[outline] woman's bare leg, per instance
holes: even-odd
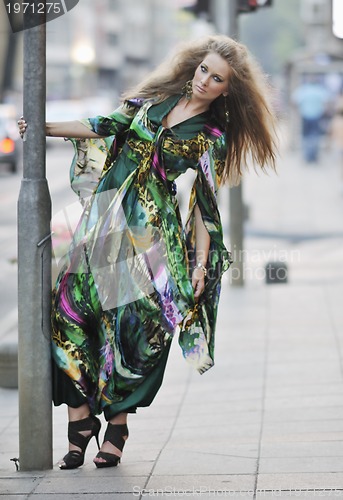
[[[122,451],[120,450],[109,442],[110,441],[105,441],[102,445],[100,451],[107,453],[113,454],[119,457],[123,456],[122,455]],[[127,413],[120,413],[113,418],[109,420],[109,424],[110,423],[114,425],[118,425],[127,424]],[[100,457],[95,457],[94,460],[95,463],[105,462],[107,461]]]
[[[90,413],[90,410],[88,404],[85,404],[77,408],[73,408],[68,406],[68,418],[69,422],[77,421],[80,420],[84,419],[88,417]],[[69,451],[76,450],[81,450],[78,447],[70,443],[69,444]],[[86,436],[89,436],[91,432],[91,430],[82,432],[80,433]]]
[[[88,404],[85,404],[77,408],[73,408],[68,406],[68,418],[69,422],[72,422],[84,419],[88,417],[90,413],[90,410]],[[69,442],[69,451],[81,451],[81,449],[75,445]],[[89,436],[92,431],[93,430],[88,430],[90,431],[84,431],[80,433],[84,435],[85,436]],[[63,460],[62,459],[59,463],[60,464],[64,464]]]

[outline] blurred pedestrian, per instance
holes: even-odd
[[[327,89],[323,86],[315,76],[312,75],[307,77],[300,86],[296,88],[292,96],[292,100],[296,104],[301,120],[302,147],[304,160],[308,163],[316,163],[318,160],[321,141],[321,137],[323,133],[323,122],[330,98],[330,94]]]
[[[70,122],[46,123],[48,136],[75,138],[76,153],[71,176],[77,191],[85,188],[82,179],[97,172],[97,147],[108,154],[92,196],[87,201],[69,253],[54,288],[52,322],[53,334],[54,404],[67,403],[69,415],[69,451],[59,464],[61,469],[77,468],[83,464],[86,447],[93,436],[98,440],[101,423],[95,415],[103,412],[108,424],[101,449],[93,460],[98,468],[118,465],[128,435],[127,415],[152,402],[161,384],[173,335],[179,330],[179,341],[186,359],[202,374],[213,365],[214,336],[221,277],[232,261],[223,243],[222,228],[216,200],[217,189],[226,181],[238,182],[249,156],[264,170],[268,164],[275,166],[274,116],[269,103],[268,88],[263,74],[244,46],[225,36],[210,36],[183,46],[172,59],[163,64],[142,83],[124,96],[122,105],[110,115]],[[197,172],[190,196],[189,216],[185,228],[182,227],[176,196],[174,179],[190,168]],[[20,133],[24,134],[27,124],[23,118],[19,123]]]
[[[332,141],[334,147],[339,159],[340,169],[340,190],[343,195],[343,94],[338,99],[336,103],[334,114],[331,121],[330,128],[330,137]]]

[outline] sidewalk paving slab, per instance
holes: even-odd
[[[18,390],[0,389],[0,499],[89,499],[198,498],[206,499],[217,498],[322,498],[343,497],[343,313],[342,309],[343,283],[343,198],[338,191],[336,165],[323,163],[313,168],[303,165],[296,154],[289,152],[282,160],[279,176],[247,178],[243,187],[250,206],[251,217],[247,225],[246,248],[246,286],[242,289],[229,287],[229,277],[224,279],[218,319],[215,367],[201,377],[185,363],[176,339],[172,347],[163,385],[152,406],[129,417],[130,437],[125,447],[122,463],[116,468],[97,470],[91,460],[97,450],[93,439],[87,451],[84,467],[71,471],[60,471],[55,463],[66,453],[67,416],[65,407],[54,408],[54,469],[46,471],[17,472],[11,458],[18,457]],[[288,258],[289,280],[287,284],[265,285],[262,271],[268,259],[281,253]]]

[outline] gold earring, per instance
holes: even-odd
[[[182,93],[186,96],[185,97],[188,101],[191,99],[193,91],[192,88],[192,80],[188,80],[182,89]]]
[[[230,121],[230,115],[228,105],[227,99],[228,98],[224,97],[224,108],[226,123],[228,124]]]

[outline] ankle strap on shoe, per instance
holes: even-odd
[[[111,424],[109,421],[104,437],[104,442],[108,441],[122,452],[125,442],[124,437],[128,437],[129,433],[128,429],[127,424]]]

